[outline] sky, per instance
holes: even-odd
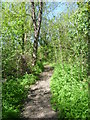
[[[55,9],[51,10],[50,14],[49,12],[49,17],[52,18],[53,16],[57,16],[61,14],[62,12],[66,12],[67,10],[68,5],[70,5],[69,10],[71,6],[72,9],[78,8],[77,7],[77,4],[72,2],[72,3],[65,2],[63,3],[59,3],[58,1],[58,5],[56,5]],[[76,8],[74,8],[74,7],[75,7]]]
[[[51,11],[49,15],[50,15],[52,18],[54,14],[55,17],[58,13],[63,13],[61,12],[65,11],[66,7],[65,4],[63,4],[59,3],[57,7],[53,10],[52,9],[52,13]]]

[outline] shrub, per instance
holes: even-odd
[[[83,72],[80,71],[80,67],[77,65],[72,65],[65,63],[65,64],[61,65],[63,64],[58,64],[55,69],[55,71],[52,77],[51,82],[51,88],[52,98],[51,100],[52,106],[54,110],[58,110],[59,112],[59,118],[61,119],[68,118],[66,119],[70,119],[81,118],[79,119],[87,118],[88,108],[88,94],[86,77],[85,73],[83,76]]]
[[[32,71],[36,74],[37,74],[41,73],[44,69],[43,62],[41,61],[37,61],[37,64],[32,68],[33,70]]]
[[[3,111],[3,119],[7,119],[5,120],[12,118],[12,119],[17,118],[18,118],[18,117],[20,113],[20,109],[22,106],[23,101],[26,97],[28,92],[27,92],[29,87],[30,87],[31,84],[35,83],[35,82],[37,78],[37,77],[31,74],[25,74],[22,78],[12,79],[9,80],[4,83],[3,84],[3,90],[2,94],[3,102],[2,111],[3,109],[2,113]]]

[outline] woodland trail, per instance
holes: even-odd
[[[29,119],[34,118],[39,118],[37,119],[41,118],[39,119],[43,118],[46,119],[44,118],[49,118],[55,120],[57,120],[57,113],[52,110],[50,102],[51,95],[50,90],[50,79],[53,73],[53,69],[49,66],[48,65],[44,67],[44,72],[41,73],[39,78],[40,80],[35,83],[37,84],[32,85],[28,95],[27,101],[25,103],[24,108],[21,115],[24,117],[22,118],[25,118],[29,120]]]

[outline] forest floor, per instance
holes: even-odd
[[[39,81],[35,82],[37,83],[35,84],[30,87],[30,91],[29,91],[27,100],[25,102],[23,110],[21,114],[23,117],[24,118],[29,118],[27,119],[34,118],[48,118],[52,119],[53,118],[55,120],[57,120],[57,113],[53,111],[51,105],[50,100],[51,96],[50,89],[50,79],[53,73],[53,68],[47,65],[44,68],[44,72],[41,73],[39,77]]]

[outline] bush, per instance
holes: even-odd
[[[8,119],[13,118],[11,119],[17,118],[18,118],[18,117],[20,113],[20,109],[22,106],[23,101],[26,97],[28,92],[27,92],[29,87],[30,87],[31,84],[34,84],[37,78],[37,77],[31,74],[27,74],[22,77],[23,78],[11,79],[9,80],[4,83],[3,84],[3,90],[2,94],[3,102],[3,109],[2,107],[3,113],[3,119]]]
[[[44,67],[42,61],[38,61],[36,65],[32,68],[33,70],[32,71],[36,74],[37,74],[41,73],[44,69]]]
[[[59,112],[59,118],[61,119],[68,118],[66,119],[70,119],[81,118],[79,119],[87,118],[88,108],[88,90],[86,78],[85,72],[83,75],[83,72],[80,71],[80,67],[77,65],[72,65],[65,63],[64,65],[60,64],[57,65],[55,69],[55,71],[52,77],[51,82],[51,88],[52,98],[51,100],[52,106],[54,110],[58,110]]]

